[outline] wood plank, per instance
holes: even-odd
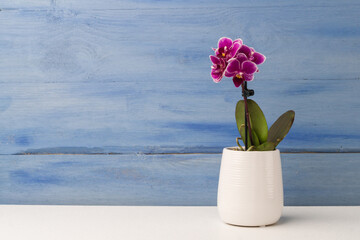
[[[217,186],[221,154],[149,155],[136,155],[0,155],[0,204],[63,204],[100,205],[216,205]],[[285,205],[306,205],[313,206],[336,205],[360,205],[360,176],[358,172],[360,165],[360,154],[282,154]]]
[[[2,0],[0,7],[7,10],[21,9],[32,10],[34,9],[39,10],[46,10],[50,8],[58,8],[82,10],[106,10],[129,9],[148,9],[171,8],[241,8],[247,7],[254,8],[259,8],[264,7],[268,8],[277,7],[297,7],[301,6],[305,8],[310,7],[320,7],[349,6],[359,6],[358,1],[352,0],[343,2],[339,1],[331,1],[323,0],[313,1],[309,0],[297,1],[274,0],[270,2],[266,0],[255,0],[251,1],[241,0],[223,0],[220,5],[219,2],[215,0],[200,1],[188,0],[169,0],[165,1],[149,0],[139,0],[135,1],[127,0],[105,0],[101,1],[95,0],[79,0],[75,1],[69,0],[39,0],[35,1],[21,0]]]
[[[228,79],[216,85],[209,79],[209,55],[219,36],[226,35],[234,38],[239,36],[268,56],[267,63],[261,66],[261,72],[250,85],[256,89],[255,100],[261,104],[270,124],[285,110],[294,109],[297,114],[294,127],[279,148],[285,151],[360,152],[360,99],[356,97],[359,89],[360,23],[358,13],[360,9],[356,1],[304,8],[304,4],[280,2],[270,8],[264,0],[258,2],[262,7],[225,8],[194,7],[198,2],[186,4],[186,8],[170,8],[168,4],[181,4],[176,1],[164,2],[163,8],[128,10],[122,9],[90,11],[81,0],[82,10],[72,10],[66,1],[56,1],[57,5],[45,11],[13,10],[4,9],[0,14],[0,99],[0,153],[55,153],[65,151],[72,153],[113,152],[220,152],[222,147],[234,145],[234,140],[237,135],[233,110],[240,93]],[[103,6],[112,6],[111,1]]]
[[[206,56],[212,53],[209,47],[215,47],[219,36],[242,37],[246,42],[268,56],[267,64],[261,67],[262,74],[258,74],[257,79],[281,79],[285,80],[300,79],[346,80],[359,78],[358,59],[355,55],[360,52],[358,43],[359,33],[358,12],[360,6],[349,6],[345,6],[309,8],[305,13],[302,6],[289,7],[285,10],[281,7],[255,9],[251,8],[221,9],[152,9],[101,11],[76,11],[57,9],[46,11],[2,11],[0,16],[2,21],[1,33],[3,42],[9,44],[9,48],[2,50],[6,58],[3,74],[7,73],[10,69],[6,67],[19,61],[20,66],[28,68],[16,70],[33,70],[24,72],[40,72],[45,76],[29,75],[36,78],[22,77],[29,81],[75,81],[83,81],[90,78],[90,74],[98,73],[97,80],[106,80],[111,76],[116,79],[138,76],[143,81],[150,77],[153,81],[165,81],[161,78],[190,81],[187,75],[198,77],[208,76],[209,62]],[[341,45],[341,49],[334,60],[332,49]],[[146,62],[139,73],[135,62]],[[173,76],[179,73],[188,72],[185,76]],[[146,43],[138,44],[139,39],[146,39]],[[259,18],[253,19],[253,14]],[[4,81],[11,80],[4,77]],[[343,11],[348,13],[340,15]],[[234,27],[237,22],[241,24]]]
[[[2,99],[3,112],[0,120],[1,146],[0,153],[122,153],[141,152],[145,153],[198,152],[221,152],[222,147],[235,145],[234,139],[238,135],[234,119],[234,106],[237,100],[235,91],[230,101],[221,91],[201,95],[183,90],[181,94],[160,89],[155,93],[150,90],[136,88],[136,84],[116,83],[106,83],[44,83],[39,86],[32,83],[22,84],[2,84],[7,91]],[[356,107],[358,99],[352,97],[347,100],[347,104],[355,107],[350,114],[345,101],[339,102],[331,96],[331,90],[325,92],[315,105],[311,100],[304,100],[302,94],[286,95],[275,100],[263,89],[264,97],[258,100],[271,124],[283,111],[293,108],[297,113],[295,124],[287,137],[279,146],[283,151],[338,151],[342,152],[359,151],[359,139],[360,125],[356,119],[359,112]],[[338,89],[337,94],[345,94],[347,91],[355,95],[360,83],[356,81],[350,81],[351,88]],[[331,88],[335,88],[338,83],[330,81]],[[168,93],[166,103],[160,99]],[[327,102],[334,105],[321,109]],[[324,117],[316,117],[321,110]],[[183,95],[188,98],[179,102]],[[128,90],[122,90],[125,84]],[[216,100],[208,101],[215,96]],[[280,101],[277,106],[275,101]],[[342,117],[347,114],[347,119]],[[334,115],[335,110],[338,114]]]
[[[51,2],[56,2],[56,0],[38,0],[34,1],[20,0],[2,0],[0,4],[0,11],[9,10],[16,10],[21,9],[25,10],[25,9],[29,10],[33,9],[32,10],[36,9],[38,10],[43,9],[47,9],[51,6]]]

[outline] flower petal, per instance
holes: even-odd
[[[242,38],[241,40],[240,38],[235,40],[234,39],[233,43],[239,43],[241,47],[243,44]]]
[[[224,38],[220,38],[218,44],[218,48],[228,47],[226,48],[230,49],[230,47],[231,47],[233,43],[231,39],[230,38],[222,37]]]
[[[241,63],[249,59],[247,57],[244,53],[238,53],[236,57],[237,60]]]
[[[235,76],[239,71],[240,73],[241,66],[240,62],[236,59],[231,59],[233,60],[230,60],[227,67],[226,66],[225,75],[226,77],[230,77]]]
[[[229,52],[229,58],[230,58],[234,57],[241,46],[239,43],[234,43],[232,47]]]
[[[266,57],[260,53],[256,52],[253,54],[253,62],[258,65],[263,63],[266,59]]]
[[[213,81],[217,83],[220,82],[223,76],[223,72],[213,69],[211,71],[211,76],[213,79]]]
[[[252,81],[254,78],[253,74],[246,74],[246,73],[242,75],[243,79],[246,81]]]
[[[216,56],[220,56],[221,55],[219,51],[219,48],[215,50],[215,54]]]
[[[241,65],[241,71],[245,73],[246,74],[252,74],[256,72],[257,68],[256,64],[248,60],[246,61],[244,61]]]
[[[220,64],[221,62],[219,58],[211,55],[209,57],[212,63],[216,65]]]
[[[230,73],[225,71],[225,75],[224,73],[225,77],[232,77],[236,75],[238,73]]]
[[[233,82],[235,86],[235,87],[239,87],[244,81],[244,79],[242,78],[233,77]]]
[[[243,44],[239,50],[239,53],[243,53],[249,58],[251,55],[251,50],[248,46],[244,45]]]

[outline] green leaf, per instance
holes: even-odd
[[[270,142],[266,142],[256,147],[256,151],[270,151],[275,150],[276,145],[274,144],[276,143]]]
[[[241,136],[241,138],[245,146],[245,124],[242,124],[239,129],[239,132]],[[247,135],[247,140],[248,144],[247,145],[248,147],[252,145],[250,140],[249,133],[249,131]]]
[[[250,99],[247,99],[249,115],[250,117],[251,130],[256,132],[256,136],[257,136],[260,144],[266,142],[268,137],[268,128],[266,120],[264,115],[261,109],[256,102]],[[242,124],[245,124],[245,107],[244,100],[239,100],[236,106],[235,115],[238,129],[241,135],[240,129]]]
[[[248,134],[247,133],[248,137],[247,139],[248,141],[248,147],[252,146],[252,145],[256,146],[260,145],[260,144],[259,140],[255,131],[253,129],[252,134],[252,143],[250,140],[249,131]],[[244,144],[245,144],[245,124],[242,124],[240,128],[240,132],[241,138],[242,139]]]
[[[252,133],[252,145],[257,146],[261,145],[260,144],[260,142],[257,135],[255,130],[253,130]]]
[[[294,121],[295,116],[295,112],[293,110],[289,110],[280,116],[271,127],[269,130],[268,137],[268,142],[271,142],[275,144],[275,147],[283,140],[289,131]]]

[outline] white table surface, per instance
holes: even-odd
[[[186,239],[207,240],[218,239],[224,240],[239,239],[276,240],[282,239],[293,240],[299,239],[303,240],[312,239],[320,240],[345,239],[360,239],[360,207],[284,207],[283,216],[277,224],[265,227],[238,227],[225,224],[219,219],[216,207],[149,207],[107,206],[46,206],[0,205],[0,240],[18,239],[51,240],[57,239],[66,240],[89,240],[96,239],[100,240],[117,239],[126,240],[130,239],[169,240]]]

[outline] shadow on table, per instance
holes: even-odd
[[[277,223],[270,225],[271,226],[275,226],[284,225],[297,220],[299,218],[296,216],[291,216],[287,215],[289,216],[282,216]]]

